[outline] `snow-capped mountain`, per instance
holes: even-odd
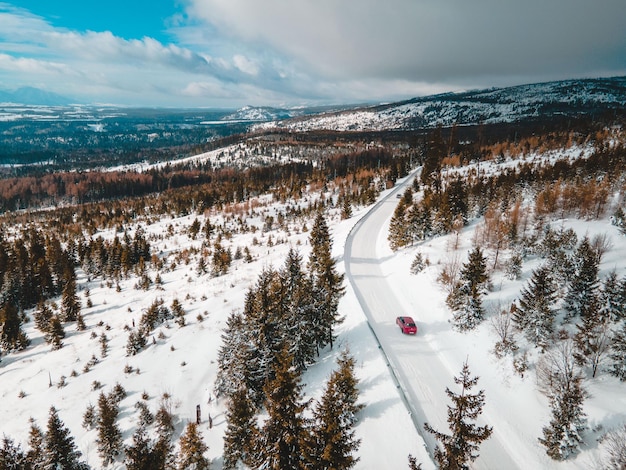
[[[321,130],[352,131],[418,129],[438,126],[467,125],[482,123],[513,122],[528,119],[548,119],[555,116],[568,116],[587,115],[622,109],[626,104],[626,77],[560,81],[483,90],[441,94],[388,104],[277,121],[257,125],[256,129],[277,127],[298,131]]]
[[[25,105],[59,106],[67,105],[71,103],[71,100],[63,96],[36,88],[30,87],[22,87],[12,92],[0,90],[0,103],[13,103]]]

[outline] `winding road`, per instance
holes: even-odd
[[[383,258],[378,252],[379,240],[387,238],[386,226],[398,202],[396,195],[401,194],[413,178],[409,177],[374,206],[354,227],[346,240],[344,257],[347,280],[351,283],[371,329],[383,352],[418,433],[423,437],[428,451],[431,456],[437,443],[432,435],[424,431],[423,426],[426,421],[437,430],[448,433],[447,406],[450,402],[445,392],[446,387],[454,387],[453,376],[459,373],[461,367],[450,368],[444,353],[419,336],[428,332],[420,331],[416,337],[402,335],[395,323],[396,316],[405,313],[402,302],[393,291],[382,269]],[[520,468],[511,455],[511,450],[495,430],[493,436],[481,445],[478,458],[471,466],[476,469],[513,470]]]

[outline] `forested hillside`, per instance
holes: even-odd
[[[544,457],[584,468],[577,454],[597,452],[605,468],[620,468],[624,433],[619,400],[592,425],[585,420],[585,400],[602,401],[603,390],[612,397],[623,391],[626,377],[626,265],[614,255],[624,248],[626,185],[626,136],[619,112],[601,116],[413,130],[359,132],[266,130],[237,137],[192,158],[86,171],[60,171],[0,179],[0,347],[2,456],[9,468],[173,468],[239,468],[366,468],[386,453],[365,430],[373,423],[392,434],[398,420],[361,399],[384,382],[405,412],[384,366],[369,367],[379,357],[368,330],[355,328],[365,320],[343,275],[342,244],[333,237],[348,230],[389,189],[413,171],[417,176],[399,199],[389,226],[390,257],[412,267],[401,275],[445,298],[436,314],[462,344],[477,331],[491,340],[481,346],[521,382],[523,391],[539,389],[549,405],[550,420],[538,424],[542,435],[530,436]],[[429,469],[433,464],[414,428],[402,431],[415,439],[412,452]],[[575,230],[592,222],[605,223],[612,236]],[[509,289],[496,309],[496,293]],[[428,283],[427,274],[438,278],[434,288]],[[408,467],[407,452],[398,458]]]

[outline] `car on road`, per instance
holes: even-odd
[[[417,334],[417,327],[415,321],[409,316],[398,316],[396,319],[396,323],[400,328],[403,334]]]

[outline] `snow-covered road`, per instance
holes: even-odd
[[[447,358],[444,348],[425,340],[424,336],[435,332],[423,330],[434,326],[417,325],[421,328],[416,336],[402,335],[394,320],[399,314],[412,315],[411,311],[405,311],[405,303],[394,291],[382,267],[386,253],[380,254],[380,242],[387,237],[386,228],[398,201],[396,197],[412,179],[408,179],[383,199],[356,224],[346,241],[344,258],[347,278],[351,284],[372,330],[388,360],[416,428],[423,437],[431,455],[436,445],[436,440],[422,429],[425,421],[437,430],[448,432],[446,419],[449,400],[445,392],[446,387],[454,388],[453,377],[459,374],[461,367]],[[520,468],[507,446],[495,428],[494,435],[480,447],[480,456],[472,466],[477,469],[513,469]]]

